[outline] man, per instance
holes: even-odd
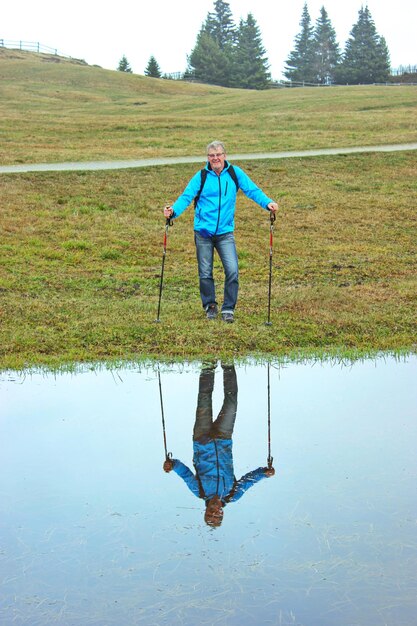
[[[213,272],[213,258],[215,248],[219,255],[225,272],[224,297],[221,309],[222,320],[229,323],[233,322],[238,293],[238,262],[234,234],[234,218],[237,190],[241,189],[245,195],[265,209],[275,213],[278,209],[278,204],[264,194],[241,168],[228,164],[224,143],[218,141],[213,141],[207,147],[207,161],[204,174],[200,171],[195,174],[179,197],[172,206],[165,207],[164,214],[166,218],[178,218],[194,199],[195,201],[194,234],[197,257],[201,300],[207,319],[214,320],[218,314],[218,304],[216,300]]]
[[[185,483],[194,495],[204,500],[205,504],[204,520],[207,524],[214,527],[220,526],[223,520],[224,508],[227,504],[239,500],[247,490],[264,478],[274,476],[275,470],[271,465],[260,467],[248,473],[237,480],[234,474],[232,447],[232,437],[237,411],[237,397],[238,391],[236,371],[233,365],[222,365],[224,398],[222,407],[215,421],[213,421],[212,399],[214,384],[216,364],[213,363],[202,367],[199,380],[198,398],[193,436],[193,461],[195,473],[178,459],[167,458],[162,466],[166,474],[173,470]]]

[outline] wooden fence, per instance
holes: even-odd
[[[49,54],[58,55],[58,50],[41,44],[39,42],[17,41],[6,40],[0,38],[0,47],[15,49],[26,51]],[[59,56],[68,56],[62,54]]]
[[[391,75],[394,76],[400,76],[406,74],[417,74],[417,65],[411,65],[405,66],[401,65],[397,68],[391,68]]]

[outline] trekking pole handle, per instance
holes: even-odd
[[[173,224],[172,216],[173,214],[173,210],[171,206],[167,204],[164,208],[166,210],[170,209],[171,211],[170,215],[168,217],[165,213],[166,221],[166,226],[172,226]]]

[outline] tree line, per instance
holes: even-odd
[[[375,25],[368,7],[363,7],[359,10],[358,19],[352,28],[343,53],[341,53],[334,29],[324,6],[321,8],[319,17],[313,27],[307,4],[305,3],[303,9],[300,25],[300,31],[295,40],[295,47],[288,57],[284,74],[288,80],[298,82],[320,84],[345,83],[352,84],[366,84],[387,81],[390,75],[390,63],[388,47],[384,38],[378,35]]]
[[[385,39],[378,34],[368,6],[360,8],[357,21],[353,26],[343,52],[339,46],[334,29],[325,7],[321,8],[319,16],[313,26],[306,1],[303,7],[300,23],[300,30],[294,41],[294,47],[286,61],[284,75],[288,81],[305,84],[365,84],[388,81],[390,74],[390,61],[388,48]],[[215,0],[213,11],[208,13],[196,38],[195,46],[187,58],[188,66],[181,78],[219,86],[253,89],[264,89],[272,86],[269,65],[260,30],[251,12],[236,25],[228,2],[224,0]],[[145,70],[145,76],[164,78],[158,63],[152,54]],[[117,70],[128,72],[132,71],[124,54]]]

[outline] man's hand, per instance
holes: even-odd
[[[172,471],[174,463],[173,462],[171,459],[166,459],[163,465],[163,469],[166,473],[170,473],[168,472]]]
[[[275,474],[275,470],[272,466],[270,467],[266,467],[264,471],[266,476],[269,477],[274,476]]]
[[[169,219],[173,214],[173,210],[171,206],[165,206],[164,209],[164,214],[165,218]]]
[[[278,211],[278,204],[276,202],[272,202],[268,204],[267,207],[270,211],[274,213]]]

